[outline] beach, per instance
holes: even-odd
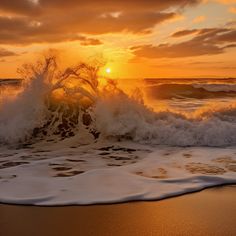
[[[236,215],[236,186],[226,186],[207,189],[200,192],[184,195],[159,201],[132,202],[120,204],[94,205],[86,206],[43,207],[16,205],[0,205],[0,235],[5,236],[13,236],[17,235],[32,236],[39,236],[81,235],[85,236],[90,235],[102,236],[119,235],[125,236],[126,235],[144,236],[149,235],[187,235],[192,235],[225,236],[236,235],[236,227],[235,223]]]
[[[0,0],[0,236],[165,236],[236,236],[236,19],[236,0],[145,0],[122,1],[92,0],[88,1],[72,0]]]

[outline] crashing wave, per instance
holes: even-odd
[[[1,100],[0,117],[0,143],[23,143],[30,140],[35,141],[42,139],[46,136],[59,140],[76,136],[83,129],[95,139],[102,138],[113,138],[118,140],[129,139],[138,142],[162,145],[187,146],[227,146],[236,144],[236,106],[232,105],[228,107],[220,108],[211,108],[203,111],[192,117],[186,115],[167,111],[155,112],[146,106],[140,98],[140,94],[136,92],[136,96],[127,94],[117,87],[116,82],[107,79],[105,85],[100,83],[100,79],[98,75],[99,67],[95,67],[82,63],[75,67],[68,68],[62,72],[58,68],[55,57],[47,57],[44,61],[40,61],[34,65],[25,65],[21,71],[23,82],[23,88],[17,95],[13,97],[5,95]],[[179,85],[177,86],[172,84],[170,89],[179,90],[186,94],[192,93],[193,85]],[[162,85],[162,89],[155,92],[156,96],[170,96],[169,86]],[[202,92],[197,91],[198,98]],[[199,90],[204,88],[194,88]]]

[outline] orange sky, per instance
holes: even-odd
[[[111,78],[175,77],[236,77],[236,0],[138,0],[134,1],[114,0],[93,0],[89,1],[73,0],[0,0],[0,77],[17,77],[16,69],[23,63],[33,61],[43,52],[51,48],[55,49],[59,52],[61,64],[74,65],[78,61],[92,62],[97,59],[108,62],[103,70],[104,74],[106,68],[111,68]]]

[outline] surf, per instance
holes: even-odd
[[[224,184],[236,184],[235,170],[236,118],[236,106],[234,101],[221,105],[215,102],[204,106],[191,112],[184,110],[177,110],[167,104],[163,106],[161,99],[155,101],[157,105],[156,110],[147,99],[147,92],[145,83],[138,88],[129,91],[122,88],[117,81],[99,76],[99,67],[81,63],[76,66],[60,69],[57,63],[56,57],[49,57],[30,65],[25,65],[21,70],[21,81],[4,81],[4,86],[0,86],[1,93],[0,100],[0,203],[7,203],[41,205],[65,205],[78,204],[113,203],[137,200],[155,200],[197,191],[209,187]],[[169,99],[170,102],[177,101]]]
[[[183,112],[176,112],[168,107],[156,111],[146,103],[141,91],[137,89],[129,93],[123,91],[114,80],[99,77],[99,67],[81,63],[76,66],[60,70],[55,56],[51,56],[31,65],[24,65],[21,70],[21,85],[15,95],[11,96],[6,93],[2,93],[0,111],[0,144],[14,144],[30,142],[34,143],[49,137],[59,142],[82,134],[90,137],[91,142],[101,139],[128,140],[141,143],[159,145],[182,146],[231,146],[236,144],[236,106],[234,102],[226,106],[208,106],[190,114]],[[178,85],[174,84],[166,85],[161,84],[161,91],[164,86],[171,89],[189,92],[186,86],[191,89],[195,88],[197,84],[185,85]],[[161,96],[159,92],[152,86],[155,91],[155,96]],[[203,89],[204,84],[195,89]],[[168,96],[172,93],[163,90]]]

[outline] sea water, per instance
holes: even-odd
[[[219,185],[236,183],[236,79],[147,79],[119,80],[112,93],[106,94],[106,89],[102,92],[91,106],[75,108],[76,101],[70,106],[60,103],[60,108],[51,106],[45,106],[45,91],[51,91],[46,84],[42,83],[43,79],[39,77],[24,87],[20,80],[0,80],[1,95],[0,106],[0,202],[7,203],[43,205],[56,205],[110,203],[137,200],[155,200],[200,190],[207,187]],[[79,93],[94,99],[86,88],[80,89]]]

